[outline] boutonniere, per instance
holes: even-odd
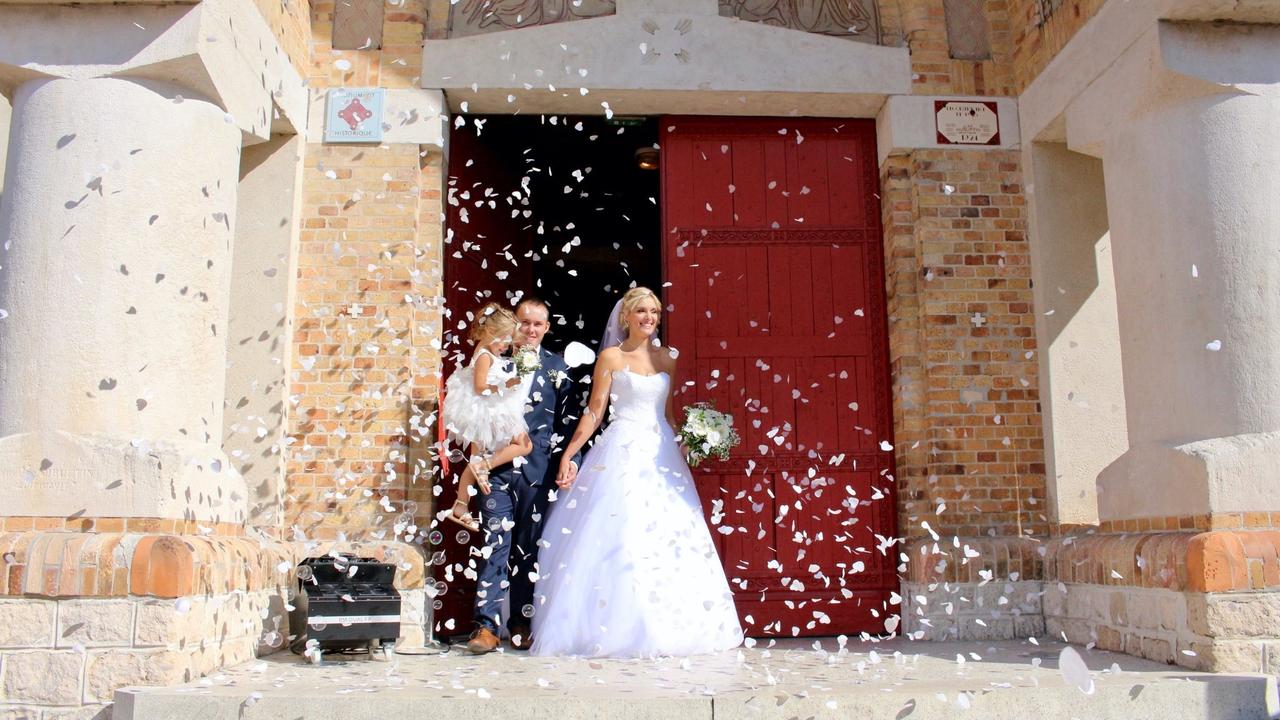
[[[557,389],[561,387],[563,383],[569,379],[569,377],[567,373],[561,370],[555,369],[548,371],[553,384]]]

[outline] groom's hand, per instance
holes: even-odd
[[[567,489],[572,485],[576,478],[578,468],[576,463],[570,461],[561,464],[556,481],[558,487],[562,489]]]

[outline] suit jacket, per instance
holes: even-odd
[[[575,383],[562,356],[540,347],[539,352],[541,367],[535,372],[529,395],[525,417],[533,447],[529,455],[491,473],[491,483],[496,484],[518,480],[535,487],[554,484],[563,452],[577,423],[580,410],[573,398]],[[573,459],[581,466],[581,450]]]

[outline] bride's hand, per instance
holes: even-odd
[[[557,486],[561,489],[566,489],[570,487],[576,479],[577,471],[577,465],[567,458],[562,458],[557,475],[556,482]]]

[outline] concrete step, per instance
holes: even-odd
[[[1261,720],[1280,717],[1274,676],[1199,674],[1115,653],[1077,648],[1091,670],[1096,688],[1090,695],[1067,683],[1057,666],[1062,644],[1021,641],[936,643],[895,640],[878,643],[850,642],[843,652],[836,640],[788,640],[713,656],[648,660],[598,660],[532,657],[512,649],[477,658],[457,651],[428,656],[396,655],[388,662],[330,659],[315,666],[282,653],[183,686],[123,689],[116,694],[115,720],[378,720],[439,717],[453,720],[614,718],[750,720],[845,718],[924,720],[962,718],[1120,720]]]

